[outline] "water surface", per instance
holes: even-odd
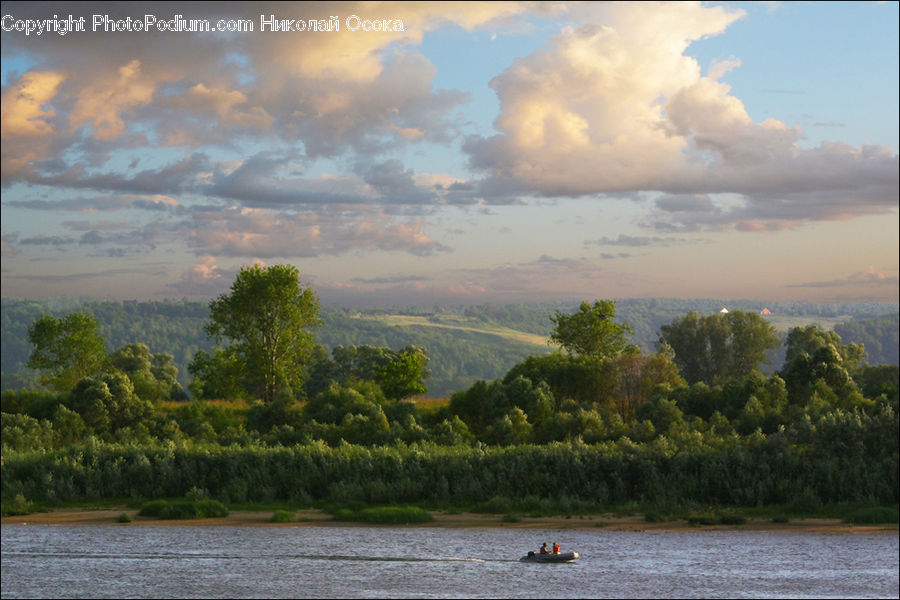
[[[871,534],[729,531],[655,531],[635,532],[594,530],[458,529],[414,527],[289,527],[77,525],[2,525],[2,598],[388,598],[443,598],[466,597],[501,598],[622,598],[897,598],[900,593],[897,535]],[[517,558],[544,542],[559,541],[564,551],[576,550],[581,556],[574,564],[520,564]]]

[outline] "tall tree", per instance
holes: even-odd
[[[312,397],[326,390],[332,383],[351,384],[356,381],[373,381],[380,386],[386,398],[390,400],[397,400],[428,392],[424,381],[431,375],[427,367],[429,359],[425,350],[412,344],[399,351],[382,346],[359,345],[361,346],[336,346],[332,351],[333,360],[329,360],[326,356],[320,356],[313,368],[309,379],[306,383],[307,394]]]
[[[172,355],[167,353],[151,354],[147,344],[133,343],[122,347],[110,356],[110,363],[128,376],[134,386],[135,393],[144,400],[157,401],[169,398],[176,394],[179,387],[177,381],[177,369]]]
[[[206,332],[216,339],[217,344],[227,339],[231,342],[229,350],[239,359],[248,390],[261,396],[264,401],[271,402],[279,390],[299,390],[303,379],[304,363],[314,344],[313,335],[307,329],[318,325],[319,302],[312,289],[301,285],[298,269],[290,265],[275,265],[268,267],[254,265],[241,269],[232,285],[230,294],[223,294],[210,303],[210,319],[205,328]]]
[[[765,362],[767,349],[776,347],[779,343],[775,328],[756,314],[739,311],[733,311],[727,314],[718,314],[702,316],[694,312],[661,327],[660,344],[668,344],[675,353],[674,360],[685,379],[691,384],[702,382],[712,385],[720,385],[733,378],[746,376],[755,370],[761,362]]]
[[[551,341],[560,345],[571,354],[601,358],[613,358],[629,348],[625,333],[633,333],[632,328],[626,323],[617,323],[613,321],[616,310],[616,302],[609,300],[598,300],[592,305],[584,301],[573,315],[558,310],[550,318],[555,327],[551,334]]]
[[[81,378],[101,373],[107,357],[104,340],[99,334],[99,324],[93,316],[83,313],[72,313],[59,320],[49,315],[44,315],[32,324],[28,331],[28,337],[34,348],[27,364],[29,368],[46,371],[41,380],[61,391],[70,391]]]
[[[865,359],[866,351],[864,345],[855,343],[844,344],[840,335],[834,331],[824,331],[817,325],[813,324],[806,327],[795,327],[790,330],[785,342],[786,352],[784,364],[785,368],[802,354],[814,355],[821,347],[832,345],[842,359],[843,367],[851,373],[858,369]]]

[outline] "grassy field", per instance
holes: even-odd
[[[475,319],[470,319],[462,315],[454,315],[442,314],[438,322],[424,316],[408,315],[379,315],[375,316],[361,315],[355,318],[377,321],[389,326],[408,327],[415,326],[440,328],[473,332],[493,335],[502,338],[543,347],[547,346],[548,341],[547,337],[520,331],[491,324]]]
[[[769,315],[762,317],[768,322],[772,324],[780,332],[786,332],[795,327],[806,327],[810,325],[817,325],[824,330],[829,331],[833,330],[836,325],[853,319],[849,316],[830,317],[808,316],[789,316]]]

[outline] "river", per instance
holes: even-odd
[[[455,529],[420,527],[306,526],[271,527],[207,526],[202,527],[106,525],[2,525],[2,598],[11,598],[649,598],[898,598],[898,536],[890,534],[732,531],[606,531],[601,528],[573,530],[514,529]],[[581,554],[577,562],[569,564],[525,564],[517,559],[544,541]]]

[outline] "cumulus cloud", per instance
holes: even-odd
[[[29,72],[22,75],[15,84],[8,86],[2,93],[2,120],[0,120],[0,139],[20,137],[45,136],[55,132],[50,120],[55,115],[55,111],[47,105],[54,96],[59,86],[65,78],[62,74],[54,72]]]
[[[82,89],[69,115],[69,122],[75,128],[89,122],[93,130],[92,135],[100,140],[107,140],[121,136],[127,129],[124,117],[130,115],[135,109],[147,104],[153,99],[154,83],[141,73],[141,60],[134,59],[118,68],[115,76],[94,81]],[[100,72],[105,76],[107,72],[105,69]]]
[[[50,134],[54,115],[65,118],[66,128],[55,128],[62,147],[84,146],[82,127],[86,126],[100,153],[129,135],[143,136],[145,145],[197,147],[204,144],[235,145],[237,137],[273,138],[297,145],[305,156],[338,156],[349,150],[367,154],[421,140],[446,141],[458,135],[457,117],[449,113],[469,98],[457,90],[433,89],[435,67],[414,49],[428,31],[451,22],[470,29],[525,11],[525,5],[500,2],[465,6],[455,3],[385,3],[323,2],[288,6],[280,3],[180,5],[185,18],[205,18],[214,24],[219,18],[251,20],[258,29],[260,15],[309,20],[356,14],[363,18],[386,17],[402,22],[405,30],[363,34],[343,28],[326,34],[207,34],[199,45],[195,35],[163,35],[106,32],[102,35],[43,36],[38,45],[21,35],[3,35],[4,56],[27,54],[35,65],[53,65],[53,70],[34,68],[3,91],[4,138]],[[169,4],[143,5],[141,15],[134,15],[133,5],[81,4],[79,14],[107,14],[113,19],[168,13]],[[46,18],[47,11],[72,12],[67,5],[16,5],[16,18]],[[18,160],[27,164],[39,157],[35,154]]]
[[[425,233],[423,221],[418,220],[398,221],[382,213],[363,209],[352,213],[341,211],[330,213],[293,213],[257,208],[232,207],[227,209],[212,208],[194,210],[191,221],[183,226],[191,232],[188,243],[199,254],[214,254],[219,256],[272,258],[277,257],[309,257],[327,254],[339,254],[358,249],[405,252],[417,255],[427,255],[449,250]]]
[[[199,263],[192,265],[181,274],[179,280],[168,285],[168,287],[187,297],[213,297],[226,290],[233,275],[232,271],[224,272],[220,269],[214,256],[203,256]]]
[[[403,20],[405,30],[368,35],[343,30],[329,34],[115,34],[26,37],[12,32],[1,37],[4,59],[26,57],[24,74],[10,73],[2,92],[0,179],[4,188],[4,209],[92,214],[91,219],[67,219],[38,235],[4,231],[3,256],[14,256],[24,248],[79,249],[115,257],[172,243],[200,257],[298,258],[358,252],[401,252],[424,257],[450,250],[430,235],[431,219],[446,205],[474,205],[487,214],[491,205],[529,202],[541,197],[588,196],[607,203],[629,196],[656,198],[637,222],[656,233],[586,241],[585,245],[609,249],[588,260],[553,258],[454,275],[444,290],[456,297],[495,288],[511,295],[542,285],[584,291],[602,272],[595,262],[629,257],[622,249],[682,243],[662,233],[736,228],[747,231],[789,229],[810,221],[845,219],[897,210],[899,160],[888,148],[829,143],[805,149],[801,127],[774,119],[755,122],[724,80],[728,71],[741,68],[741,56],[702,65],[685,53],[692,42],[722,33],[744,13],[702,3],[321,3],[179,4],[185,18],[259,20],[259,14],[307,20],[354,14]],[[448,24],[467,30],[529,28],[539,20],[558,31],[537,51],[499,66],[490,84],[500,102],[493,135],[472,136],[463,109],[471,98],[466,91],[439,88],[437,68],[418,48],[429,33]],[[451,151],[460,145],[477,177],[422,171],[419,153]],[[15,18],[40,18],[77,11],[64,3],[16,3]],[[185,289],[212,289],[218,267],[205,259],[178,284]],[[79,4],[79,13],[137,17],[134,3]],[[392,285],[434,290],[438,282],[412,279]],[[142,4],[142,13],[168,14],[171,4]],[[391,284],[356,281],[357,287]]]
[[[490,82],[502,104],[494,137],[470,137],[464,145],[472,166],[488,174],[480,189],[486,194],[594,195],[613,192],[658,191],[694,201],[694,209],[661,203],[646,222],[659,230],[691,230],[737,226],[743,229],[780,229],[811,221],[885,212],[898,204],[898,159],[886,148],[825,143],[810,150],[798,145],[805,137],[801,127],[770,119],[756,123],[720,77],[740,65],[739,57],[713,63],[704,77],[700,64],[683,53],[692,41],[721,32],[743,14],[696,3],[621,3],[579,6],[580,26],[566,28],[543,49],[520,59]],[[740,205],[720,203],[715,194],[739,194]]]

